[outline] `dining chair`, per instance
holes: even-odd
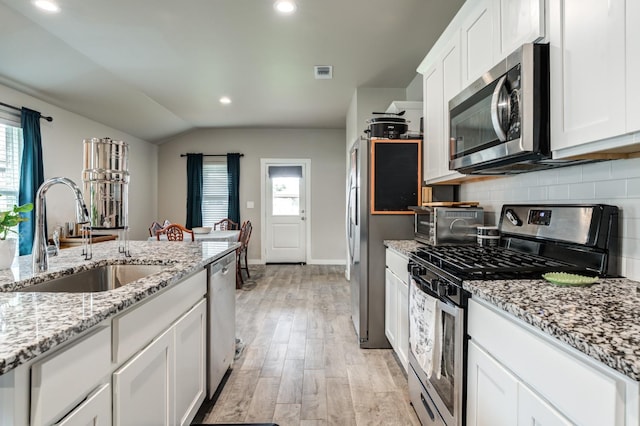
[[[161,230],[163,227],[164,226],[154,220],[151,224],[151,225],[149,228],[149,234],[151,237],[155,236],[157,231]]]
[[[164,234],[167,236],[167,240],[172,241],[184,241],[184,234],[189,234],[191,237],[191,241],[195,241],[194,232],[190,230],[179,224],[169,224],[169,225],[157,231],[156,230],[156,234],[157,240],[160,240],[160,236]]]
[[[240,228],[239,224],[235,222],[228,218],[224,218],[214,224],[214,230],[237,230]]]
[[[252,223],[248,220],[242,224],[242,226],[240,229],[239,241],[241,245],[236,251],[237,273],[238,277],[237,280],[241,287],[244,282],[242,275],[242,270],[245,270],[247,274],[247,278],[250,278],[250,274],[247,261],[247,250],[252,230]],[[242,261],[244,258],[244,266],[242,266]]]

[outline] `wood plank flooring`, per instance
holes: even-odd
[[[391,350],[382,349],[370,350],[359,348],[350,316],[350,296],[349,283],[344,279],[344,266],[296,265],[268,265],[261,270],[261,274],[252,290],[237,290],[237,336],[245,342],[244,352],[236,362],[225,386],[215,404],[204,418],[204,423],[274,422],[282,426],[303,425],[420,425],[409,402],[406,377]]]

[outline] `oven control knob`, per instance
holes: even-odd
[[[448,295],[448,289],[449,285],[445,282],[440,281],[438,282],[437,291],[438,295],[442,297]]]

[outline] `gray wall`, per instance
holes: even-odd
[[[167,218],[177,222],[184,222],[186,218],[185,196],[186,192],[186,159],[179,156],[183,153],[225,154],[229,152],[238,152],[245,155],[241,158],[240,197],[241,220],[251,220],[253,227],[248,253],[249,263],[263,263],[262,248],[260,237],[262,232],[260,158],[294,158],[311,160],[311,222],[311,251],[308,255],[309,263],[344,264],[346,260],[344,225],[345,200],[344,189],[345,176],[344,161],[345,129],[201,129],[174,138],[160,145],[158,162],[159,176],[158,217],[163,220]],[[254,208],[247,209],[247,201],[254,201]]]
[[[83,139],[98,137],[110,137],[115,140],[125,140],[129,145],[129,169],[130,173],[129,196],[129,214],[130,240],[147,239],[149,223],[157,218],[156,210],[157,202],[157,146],[117,130],[4,86],[0,85],[0,100],[11,105],[27,107],[39,111],[44,115],[54,117],[52,122],[40,121],[42,138],[44,171],[45,179],[58,176],[68,177],[82,188],[83,150]],[[48,229],[51,233],[56,225],[62,225],[65,221],[76,221],[73,194],[69,189],[57,184],[46,193]]]

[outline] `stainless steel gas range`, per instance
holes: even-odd
[[[614,244],[617,234],[618,210],[614,205],[503,205],[498,226],[501,234],[500,246],[492,247],[471,245],[459,246],[422,246],[410,256],[409,326],[409,391],[412,404],[423,425],[461,426],[465,424],[467,343],[466,307],[470,295],[461,287],[464,280],[539,279],[545,272],[569,272],[603,276],[616,274]]]

